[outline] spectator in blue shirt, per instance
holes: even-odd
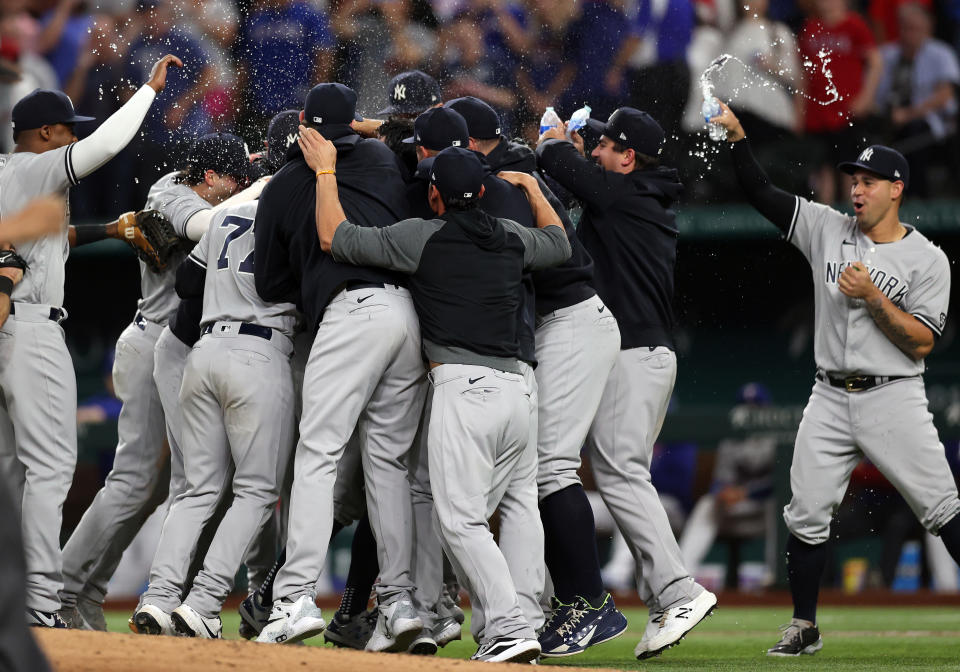
[[[147,80],[153,64],[167,53],[175,54],[183,61],[184,67],[169,70],[165,89],[156,98],[141,128],[139,140],[131,144],[139,159],[135,165],[136,201],[143,204],[150,186],[171,166],[180,165],[193,139],[211,131],[210,120],[201,104],[215,77],[208,55],[202,44],[175,23],[173,2],[158,0],[142,0],[140,8],[144,16],[144,28],[139,38],[132,42],[127,54],[124,78],[129,82],[138,83]],[[125,93],[132,95],[132,89]]]
[[[44,55],[55,71],[61,88],[65,86],[81,54],[86,50],[94,19],[79,0],[59,0],[41,16],[40,21],[44,34],[48,36],[49,44]]]
[[[624,83],[629,87],[630,104],[647,112],[661,123],[668,137],[678,135],[690,88],[690,72],[686,59],[687,49],[691,41],[695,22],[695,12],[692,0],[667,0],[661,3],[650,0],[639,0],[630,21],[631,27],[630,35],[623,43],[605,83],[608,91],[619,92]]]
[[[240,65],[238,90],[244,95],[244,128],[249,138],[263,135],[269,121],[275,114],[286,109],[300,109],[307,93],[314,84],[329,80],[332,70],[335,40],[326,14],[304,0],[254,0],[249,17],[241,32],[241,39],[236,55]]]

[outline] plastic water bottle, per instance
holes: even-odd
[[[591,109],[589,105],[584,105],[583,107],[575,111],[568,122],[567,131],[567,136],[572,139],[573,134],[586,126],[586,122],[590,117]]]
[[[916,592],[920,587],[920,544],[916,541],[907,541],[903,546],[891,589],[898,592]]]
[[[540,121],[540,129],[539,131],[541,135],[551,128],[562,126],[562,120],[556,112],[553,107],[547,107]]]
[[[704,99],[701,110],[708,127],[708,133],[711,140],[718,142],[726,139],[726,129],[718,123],[709,123],[710,119],[721,114],[722,112],[719,102],[715,97],[710,96]]]

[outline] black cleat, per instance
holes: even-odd
[[[817,626],[804,626],[792,623],[781,627],[783,635],[780,641],[767,651],[767,655],[779,657],[796,656],[804,654],[812,655],[824,646]]]

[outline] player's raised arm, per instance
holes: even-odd
[[[712,123],[718,123],[727,130],[727,140],[730,144],[733,161],[738,181],[750,204],[787,235],[794,217],[797,197],[773,185],[755,158],[741,123],[727,105],[721,102],[722,114],[709,120]]]
[[[103,122],[98,129],[86,138],[75,143],[71,148],[70,159],[74,181],[78,180],[93,172],[115,156],[126,147],[140,127],[156,96],[165,87],[168,68],[172,65],[176,67],[183,67],[182,61],[176,56],[168,54],[156,62],[152,69],[150,79],[118,110]]]

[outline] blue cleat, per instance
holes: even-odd
[[[610,640],[622,634],[627,628],[627,621],[623,614],[617,610],[611,595],[607,593],[601,607],[592,607],[583,597],[577,597],[572,604],[566,605],[554,600],[555,607],[554,614],[544,627],[539,637],[542,657],[562,657],[575,655],[584,652],[587,648]]]

